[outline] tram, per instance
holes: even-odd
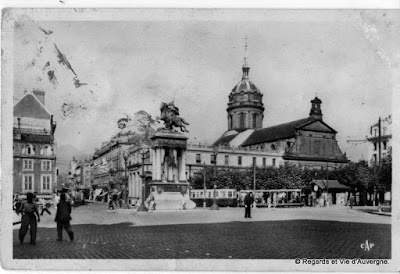
[[[257,189],[259,190],[243,190],[239,191],[238,202],[239,206],[244,206],[244,199],[248,192],[252,192],[253,193],[257,208],[258,207],[293,207],[297,206],[301,207],[304,206],[304,196],[302,193],[301,189],[273,189],[263,190]]]
[[[215,189],[215,198],[217,205],[222,207],[226,206],[235,207],[237,206],[237,190],[233,189]],[[214,189],[192,189],[190,192],[191,201],[195,202],[197,207],[202,207],[205,200],[207,207],[212,205],[214,200]]]

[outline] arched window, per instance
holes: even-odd
[[[253,115],[253,128],[257,128],[258,122],[258,114],[256,113],[254,114]]]
[[[229,129],[232,129],[233,127],[233,119],[232,115],[229,115],[228,118]]]
[[[47,145],[46,145],[42,147],[40,153],[42,155],[52,155],[53,153],[52,154],[52,150],[51,146]]]
[[[270,147],[271,150],[276,150],[276,148],[275,144],[272,144]]]
[[[239,127],[241,128],[245,128],[245,122],[246,114],[244,113],[240,113],[239,116],[239,123],[240,121]]]
[[[24,146],[23,146],[22,150],[22,154],[34,155],[35,153],[35,151],[33,145],[29,144],[28,144]]]

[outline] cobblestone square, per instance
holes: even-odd
[[[194,259],[283,259],[306,258],[370,258],[391,259],[391,232],[390,217],[374,215],[344,208],[321,209],[317,208],[291,209],[259,209],[253,210],[253,219],[243,219],[243,208],[224,208],[216,212],[205,210],[137,213],[133,209],[126,211],[121,210],[114,213],[108,213],[104,204],[91,204],[87,206],[79,207],[73,211],[72,227],[75,234],[75,241],[71,243],[65,233],[63,242],[56,242],[56,230],[52,215],[46,215],[39,225],[36,246],[29,245],[28,235],[22,247],[18,241],[18,229],[14,225],[13,255],[14,259]],[[375,245],[369,250],[363,249],[361,245],[367,241]]]

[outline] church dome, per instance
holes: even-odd
[[[249,92],[261,94],[260,90],[258,88],[253,82],[248,79],[243,79],[232,89],[232,93]]]
[[[234,87],[229,95],[228,108],[227,106],[228,118],[228,130],[242,131],[248,129],[256,129],[262,127],[264,107],[262,100],[263,95],[258,88],[249,78],[249,72],[250,68],[247,62],[247,42],[245,48],[245,53],[244,64],[242,67],[243,75],[241,81]]]

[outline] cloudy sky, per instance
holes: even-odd
[[[65,10],[63,16],[74,20],[47,21],[33,20],[28,16],[21,16],[16,20],[14,36],[14,103],[23,96],[24,90],[41,89],[46,92],[46,106],[57,122],[56,139],[59,146],[71,145],[86,153],[93,153],[95,148],[118,132],[117,120],[126,114],[132,115],[139,110],[144,110],[154,116],[158,116],[160,103],[174,101],[180,109],[180,115],[189,122],[189,142],[213,143],[227,128],[226,108],[230,91],[241,80],[245,38],[248,37],[248,60],[250,67],[250,78],[264,94],[264,127],[307,117],[310,109],[310,101],[317,95],[322,101],[323,120],[338,132],[337,139],[342,150],[354,161],[368,157],[365,144],[346,141],[365,139],[371,125],[392,112],[392,93],[399,83],[397,76],[400,60],[399,42],[400,17],[398,12],[388,10],[366,11],[357,10],[327,11],[230,10],[220,11],[181,11],[178,15],[166,13],[148,17],[128,17],[117,11],[107,13],[107,21],[102,20],[102,11]],[[87,21],[84,16],[89,12],[97,13]]]

